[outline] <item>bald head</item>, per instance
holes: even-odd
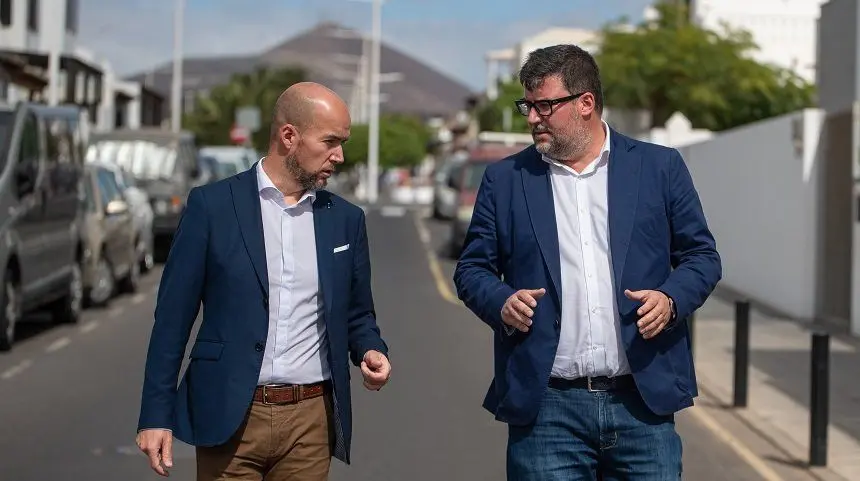
[[[291,124],[300,130],[304,130],[315,125],[319,117],[348,115],[348,108],[344,101],[332,90],[320,84],[312,82],[300,82],[289,87],[279,96],[274,109],[272,123],[272,136],[277,138],[280,127],[286,124]]]

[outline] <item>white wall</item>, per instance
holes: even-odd
[[[679,112],[677,112],[669,118],[664,127],[654,128],[650,130],[650,139],[645,139],[651,142],[661,145],[677,148],[708,140],[714,136],[714,132],[704,129],[694,129],[688,118]]]
[[[802,319],[812,319],[816,314],[816,285],[819,179],[816,155],[823,117],[822,111],[811,109],[746,126],[720,135],[710,140],[679,149],[689,167],[702,200],[707,219],[716,239],[723,263],[723,284]],[[796,140],[802,140],[802,146],[798,152]]]

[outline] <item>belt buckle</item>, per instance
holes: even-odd
[[[268,385],[263,385],[262,388],[262,404],[267,405],[273,404],[268,401],[267,395],[268,397]]]
[[[587,388],[588,392],[605,392],[609,390],[607,389],[597,389],[593,388],[592,381],[592,377],[588,376],[590,377],[587,377]]]

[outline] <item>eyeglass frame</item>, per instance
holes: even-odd
[[[539,116],[548,117],[554,113],[555,106],[570,101],[575,100],[589,92],[585,91],[580,93],[559,98],[538,100],[534,102],[529,101],[524,98],[517,99],[514,102],[518,112],[523,116],[527,117],[533,108]],[[542,113],[536,106],[540,103],[548,105],[549,111],[548,113]],[[528,109],[523,112],[521,105]]]

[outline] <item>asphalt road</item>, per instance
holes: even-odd
[[[352,467],[334,462],[333,481],[421,481],[428,480],[498,481],[504,479],[505,429],[479,406],[490,380],[492,351],[490,331],[461,306],[448,302],[440,295],[440,279],[448,283],[453,262],[440,260],[435,278],[421,235],[422,228],[410,211],[390,210],[369,212],[368,219],[373,260],[374,290],[382,332],[392,349],[393,378],[382,392],[366,392],[356,374],[354,390],[355,430]],[[24,330],[25,338],[10,352],[0,356],[0,480],[39,481],[51,480],[136,481],[163,479],[152,473],[134,443],[144,359],[152,321],[154,296],[159,270],[146,275],[139,294],[119,297],[106,309],[88,311],[78,326],[51,327],[37,324]],[[763,479],[712,433],[683,414],[678,423],[685,442],[685,479],[739,481]],[[176,443],[172,479],[193,480],[194,456],[192,448]],[[424,240],[437,248],[443,241],[444,227],[428,221]]]

